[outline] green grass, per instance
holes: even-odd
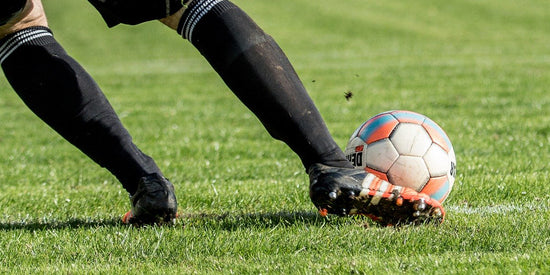
[[[175,227],[130,228],[119,223],[121,215],[129,208],[128,197],[116,180],[51,131],[25,107],[2,76],[0,85],[0,273],[203,273],[285,273],[422,273],[545,274],[550,272],[550,166],[550,98],[547,91],[550,86],[550,2],[541,0],[452,0],[386,1],[354,0],[337,2],[324,0],[235,1],[276,39],[289,56],[339,144],[343,147],[352,131],[372,114],[392,109],[408,109],[428,115],[446,130],[454,144],[458,163],[458,178],[446,204],[447,218],[443,225],[383,229],[364,218],[320,218],[309,201],[307,178],[296,156],[284,145],[271,139],[254,116],[236,99],[191,45],[155,21],[135,27],[122,26],[108,30],[95,10],[84,1],[46,0],[45,4],[56,38],[97,80],[141,149],[155,158],[168,177],[176,184],[182,218]],[[343,96],[348,90],[355,95],[348,102]]]

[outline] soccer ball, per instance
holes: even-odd
[[[448,137],[441,127],[424,115],[409,111],[396,110],[381,113],[371,118],[357,128],[350,138],[345,150],[346,156],[356,168],[361,168],[395,185],[407,187],[426,194],[440,202],[444,201],[453,187],[456,171],[456,159],[452,145]]]

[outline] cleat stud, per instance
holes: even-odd
[[[402,206],[403,204],[403,199],[404,198],[401,197],[397,198],[396,203],[397,206]]]
[[[349,197],[355,197],[356,195],[357,194],[353,191],[351,191],[347,194],[349,194]]]
[[[413,214],[414,217],[420,217],[421,216],[421,212],[419,211],[415,211]]]
[[[414,204],[414,209],[418,211],[422,211],[425,210],[427,205],[426,204],[424,199],[422,197],[419,201]]]
[[[333,200],[337,198],[337,193],[334,191],[333,191],[328,194],[329,198]]]
[[[438,208],[434,208],[432,211],[432,216],[437,217],[441,217],[442,215],[442,213],[440,209]]]

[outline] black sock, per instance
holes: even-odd
[[[152,159],[143,153],[133,144],[132,139],[96,83],[78,63],[70,57],[56,41],[47,27],[33,27],[18,32],[0,40],[0,63],[9,82],[28,107],[38,116],[51,127],[101,166],[106,168],[120,180],[126,190],[132,195],[135,191],[139,178],[150,173],[160,173],[159,169]]]
[[[334,166],[352,167],[330,134],[322,118],[285,54],[271,37],[263,32],[258,25],[239,8],[227,0],[194,0],[185,11],[178,28],[178,32],[192,43],[210,63],[229,87],[250,110],[254,112],[272,136],[286,143],[301,159],[306,168],[315,163],[322,163]]]

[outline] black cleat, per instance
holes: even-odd
[[[130,198],[132,205],[132,209],[125,214],[123,218],[123,223],[139,225],[146,225],[174,223],[177,216],[177,201],[172,183],[167,179],[157,174],[151,174],[140,179],[137,190]]]
[[[321,215],[334,214],[342,216],[349,215],[364,215],[383,225],[421,224],[427,222],[442,223],[445,215],[445,211],[439,202],[425,194],[419,193],[412,189],[393,185],[361,169],[343,168],[327,166],[322,164],[313,164],[308,170],[310,181],[310,197],[315,206],[319,209]]]

